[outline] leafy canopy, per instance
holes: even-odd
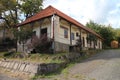
[[[95,31],[97,33],[101,35],[105,40],[103,42],[103,46],[106,47],[110,47],[110,44],[112,40],[117,40],[117,38],[116,34],[118,34],[120,33],[118,33],[119,31],[116,33],[116,30],[114,28],[113,29],[111,25],[106,25],[108,26],[104,25],[98,24],[92,21],[90,21],[85,25]],[[120,35],[119,35],[119,36],[120,36]]]
[[[18,22],[22,20],[20,18],[22,13],[23,14],[25,15],[25,19],[26,18],[30,17],[34,15],[43,8],[42,7],[43,0],[33,0],[35,1],[31,0],[0,0],[0,19],[3,19],[6,23],[6,24],[9,28],[14,26],[18,23],[20,23]]]

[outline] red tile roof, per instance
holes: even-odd
[[[17,25],[18,26],[24,25],[29,23],[32,22],[39,20],[46,17],[52,16],[54,14],[59,16],[73,24],[85,30],[85,31],[89,31],[88,32],[93,34],[102,39],[103,39],[101,36],[94,31],[86,27],[77,21],[67,15],[63,13],[57,9],[51,6],[48,6],[48,7],[41,11],[35,15],[27,19],[23,22]]]

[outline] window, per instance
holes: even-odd
[[[43,28],[45,29],[41,29],[41,35],[46,34],[47,34],[47,28]]]
[[[43,28],[42,30],[41,28],[41,32],[40,37],[47,37],[47,28]]]
[[[68,28],[64,27],[65,26],[60,26],[64,31],[64,38],[68,38]]]
[[[33,31],[32,35],[35,36],[36,36],[36,31]]]
[[[68,38],[68,30],[66,29],[64,29],[64,38]]]
[[[71,33],[71,39],[74,40],[74,33]]]
[[[76,36],[77,38],[79,35],[77,31]]]

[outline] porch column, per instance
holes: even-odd
[[[80,52],[82,49],[82,39],[81,41],[82,37],[81,35],[82,35],[81,29],[79,30],[80,32],[80,36],[79,36],[81,44],[80,42],[81,47],[80,45]]]
[[[54,27],[55,23],[54,25],[55,21],[54,22],[55,18],[55,14],[54,13],[51,17],[51,31],[52,29],[51,33],[52,31],[51,35],[52,34],[51,38],[53,39],[52,45],[53,53],[55,53],[55,39],[54,34],[55,30],[54,32]]]
[[[43,21],[44,23],[44,18],[43,20],[39,20],[39,24],[40,28],[39,33],[39,39],[41,35],[41,29]]]

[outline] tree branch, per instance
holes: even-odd
[[[0,19],[6,20],[5,21],[9,29],[11,27],[7,19],[1,16],[0,15]]]

